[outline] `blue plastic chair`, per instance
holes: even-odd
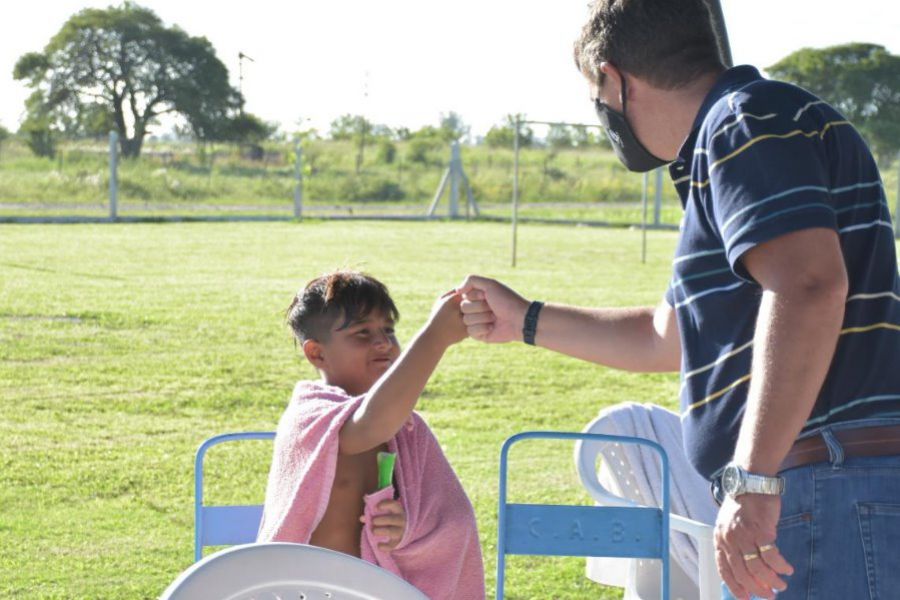
[[[203,506],[203,464],[206,453],[211,447],[226,442],[244,440],[273,440],[276,432],[244,432],[218,435],[208,439],[201,444],[197,451],[195,459],[195,517],[194,562],[202,560],[202,547],[243,544],[255,542],[262,515],[263,505],[211,506]]]
[[[504,599],[505,555],[532,555],[616,557],[658,559],[662,561],[661,578],[661,600],[669,600],[669,499],[668,458],[662,447],[655,442],[637,438],[599,434],[560,432],[533,431],[516,434],[507,439],[501,450],[499,492],[497,585],[497,600]],[[662,507],[621,507],[529,504],[507,504],[507,467],[509,450],[515,443],[529,439],[594,441],[637,444],[650,448],[660,455],[663,476],[662,487]]]

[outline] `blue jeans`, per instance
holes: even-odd
[[[780,474],[787,480],[776,544],[783,555],[794,568],[794,574],[784,578],[789,587],[777,596],[779,600],[883,600],[900,598],[900,456],[845,458],[841,447],[831,432],[839,427],[834,425],[820,431],[829,445],[830,461],[786,470]],[[723,583],[723,600],[735,599]]]

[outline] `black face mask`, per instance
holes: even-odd
[[[612,109],[598,98],[594,100],[596,113],[618,158],[628,170],[635,172],[647,172],[664,165],[668,162],[657,157],[648,151],[638,140],[626,118],[627,95],[624,77],[622,83],[622,98],[623,112],[620,113]]]

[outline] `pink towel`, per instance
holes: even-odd
[[[399,496],[407,515],[407,528],[398,546],[387,554],[377,549],[379,540],[371,533],[369,524],[379,501],[392,497],[394,491],[391,486],[365,497],[365,513],[368,517],[361,539],[361,557],[392,572],[413,584],[433,600],[481,600],[485,599],[484,572],[473,507],[432,432],[418,414],[413,413],[407,423],[388,443],[389,451],[397,453],[394,481],[399,488]],[[299,382],[290,403],[279,423],[258,542],[281,541],[307,543],[325,513],[335,475],[341,427],[363,400],[363,396],[352,398],[339,388],[316,382]]]

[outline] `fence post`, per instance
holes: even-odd
[[[117,172],[118,164],[118,135],[116,131],[110,131],[109,138],[109,215],[110,221],[115,221],[117,217],[118,191],[118,176]]]
[[[514,141],[514,168],[512,220],[512,255],[511,266],[516,267],[517,241],[518,196],[519,196],[518,186],[519,180],[519,140],[520,118],[517,113],[515,120]]]
[[[661,211],[662,197],[663,175],[663,168],[657,168],[655,172],[656,177],[655,180],[655,192],[654,215],[654,226],[659,227],[661,224]]]
[[[295,179],[296,181],[294,193],[294,219],[302,219],[302,197],[303,193],[302,180],[302,151],[301,140],[297,139],[295,142]]]
[[[460,147],[458,141],[454,141],[451,145],[450,178],[450,190],[449,211],[451,220],[459,218],[459,184],[461,169]]]

